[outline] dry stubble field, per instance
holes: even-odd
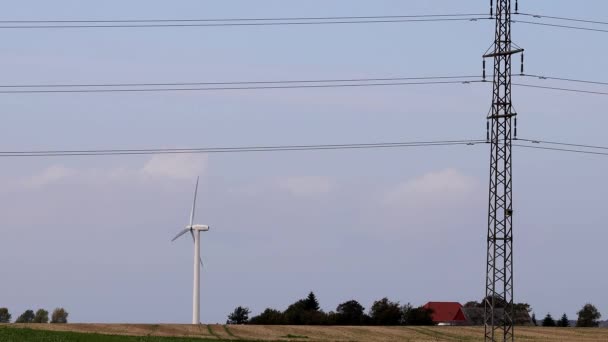
[[[37,324],[11,325],[11,326],[45,330],[80,332],[114,335],[182,337],[193,337],[222,340],[277,341],[343,342],[352,341],[370,342],[399,341],[483,341],[483,332],[481,327],[327,327],[305,326],[240,326],[206,325],[195,326],[189,325],[162,324],[158,325],[130,324],[69,324],[63,325]],[[537,327],[522,327],[516,329],[517,341],[566,341],[570,342],[597,341],[608,341],[608,329],[545,328]]]

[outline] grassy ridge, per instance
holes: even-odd
[[[0,341],[3,342],[212,342],[227,342],[228,340],[190,338],[167,337],[145,336],[128,336],[108,335],[68,332],[61,332],[37,330],[22,328],[0,327]]]

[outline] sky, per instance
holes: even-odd
[[[236,306],[248,306],[255,315],[267,307],[282,309],[314,290],[326,312],[353,298],[368,308],[381,297],[421,306],[428,301],[479,301],[484,295],[489,149],[482,145],[381,150],[195,155],[0,159],[0,306],[8,306],[15,317],[26,309],[66,307],[72,322],[187,323],[191,320],[192,276],[192,243],[187,239],[169,242],[188,222],[195,179],[201,177],[196,222],[212,226],[202,237],[201,320],[221,324]],[[187,147],[357,143],[485,138],[485,117],[492,101],[489,84],[215,92],[0,95],[3,123],[0,127],[1,150]],[[180,28],[54,30],[1,30],[0,84],[140,82],[212,82],[252,80],[402,77],[481,74],[482,55],[494,40],[492,21],[479,22],[272,27]],[[572,319],[584,304],[590,301],[608,316],[608,276],[605,270],[606,209],[605,157],[518,149],[514,151],[514,233],[515,301],[530,303],[537,316],[568,314]],[[206,18],[403,15],[438,13],[486,13],[489,1],[308,0],[102,1],[97,2],[24,0],[3,5],[1,20]],[[607,145],[606,97],[515,87],[512,99],[517,110],[519,137]],[[513,41],[525,48],[527,73],[608,81],[603,34],[514,24]],[[608,7],[605,1],[520,0],[520,11],[603,20]]]

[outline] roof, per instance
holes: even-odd
[[[442,322],[452,322],[467,321],[462,310],[462,305],[457,302],[430,302],[426,304],[425,303],[424,308],[434,310],[432,315],[433,321],[437,323]]]

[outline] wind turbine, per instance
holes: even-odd
[[[203,265],[200,255],[200,232],[209,230],[209,225],[195,225],[194,221],[199,178],[197,177],[192,208],[189,225],[172,239],[172,242],[190,231],[194,244],[194,272],[193,295],[193,309],[192,324],[200,324],[200,271]]]

